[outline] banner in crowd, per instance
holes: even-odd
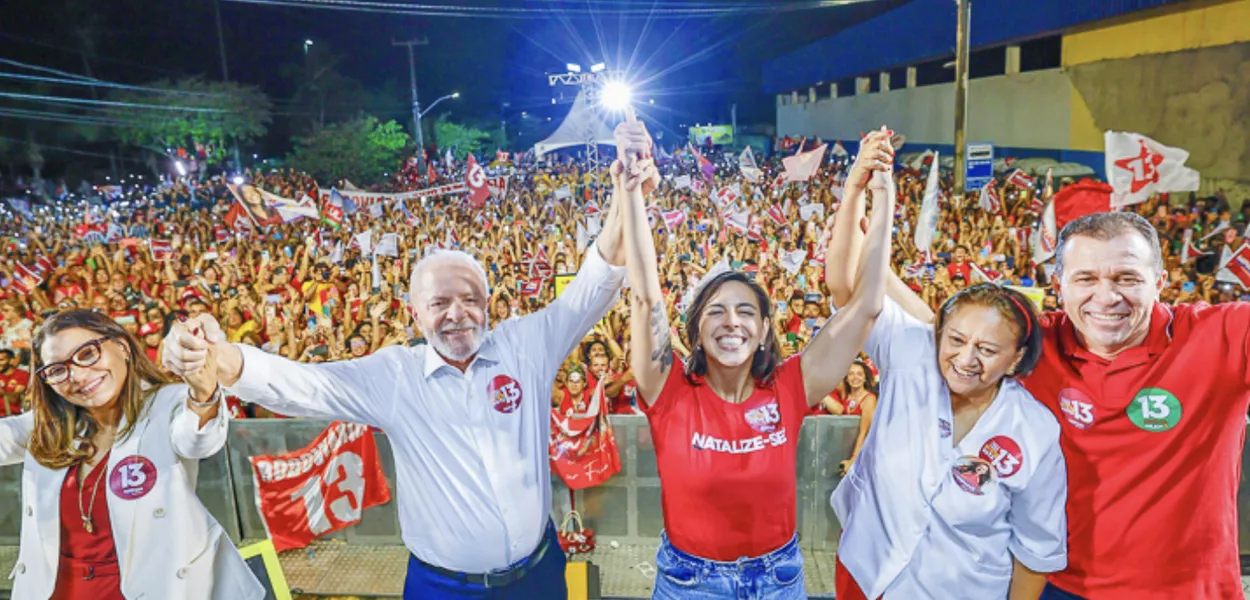
[[[359,522],[364,509],[390,502],[391,497],[369,426],[335,421],[305,448],[278,456],[251,456],[261,516],[277,551],[306,547],[318,536],[343,529]]]
[[[279,212],[266,202],[265,192],[252,185],[235,185],[231,184],[227,187],[232,193],[247,216],[256,227],[263,227],[282,224],[283,220]]]
[[[419,198],[430,198],[448,195],[468,193],[469,188],[464,181],[399,193],[383,193],[354,190],[337,190],[338,194],[344,199],[353,203],[357,206],[367,206],[375,203],[404,202]],[[489,191],[498,191],[502,194],[507,188],[508,176],[499,176],[486,179],[486,185]],[[318,188],[319,202],[323,205],[329,200],[332,190],[328,188]]]
[[[552,469],[572,491],[602,484],[622,469],[614,433],[607,419],[607,411],[604,405],[604,382],[600,381],[592,394],[591,400],[584,413],[569,412],[573,414],[560,414],[558,410],[551,411],[552,435],[549,444],[549,458]]]
[[[555,289],[556,297],[561,296],[565,288],[573,281],[576,276],[576,273],[564,273],[555,275]]]
[[[705,145],[710,137],[712,145],[727,145],[733,143],[734,131],[732,125],[711,125],[691,127],[688,129],[689,139],[692,143],[700,145]]]
[[[1045,289],[1036,287],[1026,287],[1010,285],[1004,287],[1014,290],[1020,293],[1034,303],[1034,307],[1039,313],[1043,311],[1043,303],[1045,295]]]

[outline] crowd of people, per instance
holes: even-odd
[[[387,207],[380,218],[363,209],[350,214],[338,232],[316,219],[303,219],[261,231],[220,235],[224,215],[235,200],[224,177],[179,180],[159,186],[128,186],[93,209],[91,204],[39,207],[0,226],[6,242],[0,273],[0,380],[6,414],[19,413],[27,384],[30,340],[41,322],[58,311],[78,307],[105,312],[142,341],[153,359],[173,317],[208,313],[220,318],[231,341],[246,343],[298,361],[319,362],[368,355],[383,347],[422,339],[405,307],[410,269],[429,247],[463,248],[489,266],[491,322],[534,312],[555,300],[559,275],[575,273],[606,209],[607,173],[588,173],[572,159],[551,164],[505,165],[510,177],[506,195],[477,209],[451,196]],[[840,203],[845,163],[835,160],[806,183],[775,184],[778,161],[763,163],[764,176],[749,182],[732,163],[733,154],[704,151],[722,166],[710,180],[697,173],[688,185],[679,185],[682,175],[694,172],[680,156],[659,166],[665,176],[647,212],[657,224],[657,256],[675,350],[688,357],[691,346],[680,331],[689,290],[720,261],[752,275],[776,302],[775,325],[786,357],[800,352],[831,315],[818,247],[826,219],[832,220]],[[1018,189],[1001,173],[995,183],[1004,204],[1000,215],[979,208],[976,193],[945,199],[932,249],[927,256],[910,242],[925,187],[924,171],[901,166],[895,175],[900,201],[891,267],[933,308],[986,275],[1000,283],[1044,290],[1044,310],[1058,307],[1045,266],[1034,263],[1027,239],[1016,231],[1034,225],[1037,189]],[[1169,302],[1229,302],[1246,292],[1214,277],[1221,247],[1238,248],[1250,216],[1250,203],[1235,212],[1225,197],[1156,198],[1131,208],[1150,219],[1161,235],[1170,281],[1161,298]],[[552,391],[553,406],[576,412],[584,408],[602,380],[611,413],[638,413],[632,376],[626,362],[630,345],[629,311],[621,301],[570,356]],[[836,392],[813,409],[812,414],[871,414],[876,368],[866,359]],[[248,183],[287,199],[315,193],[318,183],[305,173],[284,169],[245,173]],[[397,256],[367,255],[351,242],[356,234],[372,230],[375,240],[384,233],[399,233]],[[87,214],[120,226],[127,236],[110,244],[84,241],[81,226]],[[723,219],[724,191],[752,218],[746,231]],[[173,255],[157,261],[146,242],[157,237],[173,241]],[[262,409],[234,404],[235,417],[272,416]],[[401,192],[405,184],[399,175],[372,190]],[[452,182],[460,173],[440,168],[436,183]],[[34,272],[42,282],[24,281],[19,264]],[[1202,254],[1184,261],[1184,240]],[[949,172],[941,180],[945,191],[951,184]]]

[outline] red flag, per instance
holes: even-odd
[[[237,199],[231,205],[223,220],[227,227],[236,232],[250,231],[253,225],[245,210]]]
[[[466,185],[469,191],[468,201],[470,206],[476,209],[480,209],[484,207],[486,198],[490,196],[490,191],[487,185],[486,176],[484,170],[477,162],[474,156],[470,153],[468,157],[466,172]]]
[[[762,242],[763,240],[762,227],[758,221],[752,219],[747,231],[747,238],[752,241],[757,242]]]
[[[561,414],[558,409],[551,410],[552,434],[549,444],[549,458],[552,471],[559,475],[570,489],[582,489],[603,483],[621,470],[619,455],[613,431],[607,419],[603,388],[601,381],[594,391],[588,409],[585,413]]]
[[[437,178],[436,174],[431,163],[427,163],[427,182],[430,184],[434,184]]]
[[[1008,178],[1008,183],[1018,187],[1027,189],[1032,188],[1035,184],[1035,178],[1025,174],[1021,169],[1016,169]]]
[[[391,500],[389,486],[384,475],[371,429],[364,425],[335,421],[305,448],[279,456],[257,456],[249,458],[254,470],[261,515],[277,551],[306,547],[317,537],[346,528],[360,521],[364,509],[387,503]]]
[[[685,213],[680,210],[674,210],[672,211],[664,211],[662,214],[666,229],[672,230],[685,223],[687,218]]]
[[[167,240],[149,239],[149,246],[152,259],[155,261],[161,262],[169,260],[173,254],[173,249],[171,241]]]
[[[1250,243],[1243,243],[1242,245],[1220,269],[1226,270],[1236,278],[1244,289],[1250,289]]]
[[[978,206],[984,211],[992,213],[1002,213],[1002,204],[997,191],[992,180],[986,183],[980,191]]]
[[[1183,246],[1181,256],[1181,263],[1184,264],[1198,257],[1209,255],[1212,253],[1198,251],[1192,244],[1191,240],[1186,240]]]
[[[1111,210],[1111,203],[1112,185],[1088,179],[1085,179],[1077,183],[1066,187],[1054,195],[1054,206],[1057,231],[1061,230],[1071,221],[1086,215],[1101,212],[1107,212]]]
[[[222,244],[228,241],[230,234],[228,230],[221,225],[214,225],[214,235],[215,239],[218,244]]]
[[[777,204],[772,204],[767,211],[767,216],[778,225],[785,226],[788,222],[783,211]]]
[[[537,278],[528,281],[522,285],[520,292],[523,297],[537,297],[541,294],[542,286],[542,280]]]
[[[497,156],[496,161],[502,163],[506,163],[510,162],[510,153],[503,151],[497,151]]]
[[[43,279],[40,274],[17,261],[13,273],[14,280],[10,283],[20,294],[27,295],[33,292],[35,287],[42,283]]]

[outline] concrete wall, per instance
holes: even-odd
[[[942,146],[954,143],[954,84],[943,84],[846,97],[824,99],[813,103],[778,106],[778,136],[818,136],[823,139],[858,140],[860,133],[884,124],[906,135],[909,144]],[[968,141],[990,141],[1001,147],[1069,149],[1072,89],[1067,76],[1061,69],[975,79],[970,82]]]

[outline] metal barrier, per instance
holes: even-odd
[[[274,420],[233,421],[227,450],[201,463],[197,486],[199,497],[235,541],[267,537],[256,502],[249,456],[279,454],[304,447],[329,424],[324,420]],[[601,486],[575,492],[575,501],[586,522],[601,538],[639,545],[657,544],[663,523],[654,446],[644,416],[612,416],[623,471]],[[797,467],[798,528],[803,549],[818,551],[835,551],[841,530],[827,499],[839,481],[838,463],[851,454],[858,429],[858,417],[823,417],[806,418],[800,432]],[[360,524],[328,536],[355,545],[402,545],[395,502],[366,511]],[[19,543],[21,466],[0,467],[0,546],[15,546]],[[394,460],[385,434],[374,434],[386,477],[394,486]],[[553,478],[553,515],[559,516],[568,499],[567,488]],[[1250,485],[1243,474],[1237,505],[1240,516],[1250,514]],[[1250,519],[1239,520],[1240,551],[1250,550]],[[1250,448],[1243,447],[1243,465],[1250,464]]]

